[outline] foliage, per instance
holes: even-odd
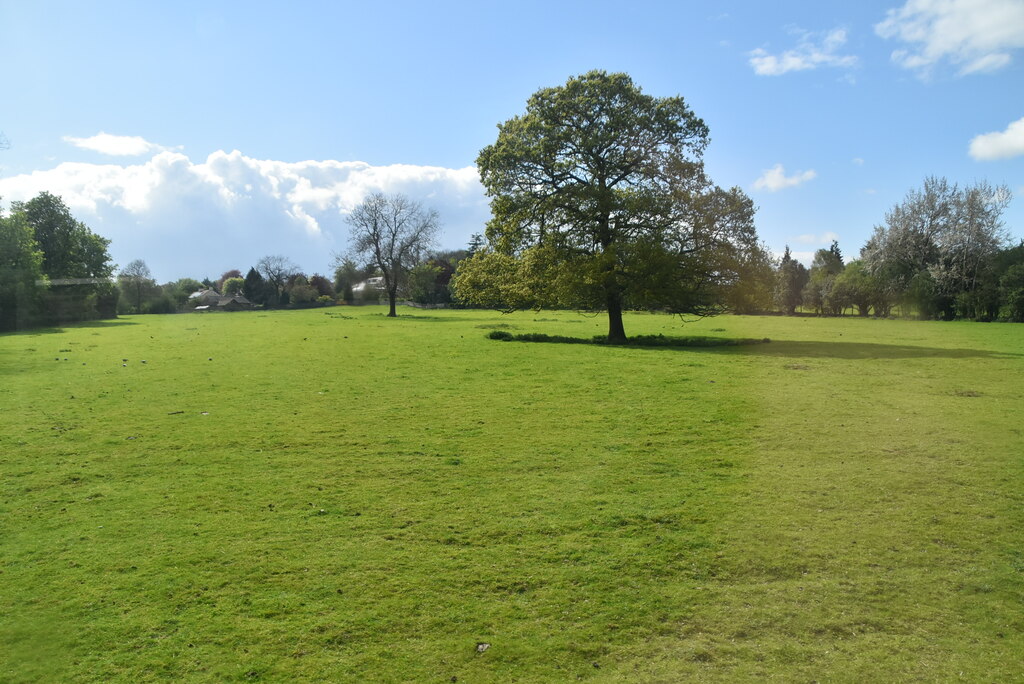
[[[809,280],[809,274],[806,268],[791,256],[790,248],[787,244],[778,268],[774,292],[774,299],[777,306],[787,315],[793,315],[802,302],[804,290]]]
[[[1024,262],[1014,264],[1007,269],[1000,280],[1001,299],[1004,303],[999,313],[1000,317],[1004,320],[1014,322],[1024,322]]]
[[[407,288],[409,299],[414,302],[421,304],[437,304],[439,299],[439,290],[437,282],[441,272],[440,268],[428,262],[423,262],[410,269]]]
[[[242,292],[245,297],[255,304],[262,305],[267,303],[269,289],[265,280],[258,270],[254,266],[248,271],[244,280],[243,288]]]
[[[241,277],[233,276],[223,280],[220,292],[226,296],[231,296],[242,293],[245,287],[245,280]]]
[[[334,285],[336,293],[340,294],[345,302],[351,304],[355,300],[353,288],[356,284],[365,280],[371,274],[365,269],[360,269],[354,260],[346,256],[340,255],[334,255]]]
[[[146,314],[169,314],[177,311],[178,305],[175,299],[170,295],[161,292],[143,303],[141,313]]]
[[[287,293],[289,297],[289,305],[299,307],[308,306],[314,303],[320,295],[314,287],[310,286],[306,278],[301,275],[297,275],[292,279]]]
[[[46,286],[46,280],[42,269],[43,255],[35,239],[33,230],[23,214],[17,213],[5,218],[0,214],[0,332],[27,328],[35,324],[40,312],[41,298]]]
[[[868,269],[898,297],[915,308],[922,317],[952,318],[956,313],[956,302],[960,293],[976,291],[986,280],[988,267],[1007,240],[1001,216],[1012,196],[1008,188],[981,182],[961,188],[943,178],[928,177],[920,190],[910,190],[903,201],[886,213],[884,226],[878,226],[862,251],[862,257]],[[971,298],[961,298],[962,304]]]
[[[41,316],[52,322],[68,321],[115,316],[118,291],[111,280],[114,268],[107,250],[109,240],[96,235],[83,223],[75,219],[60,197],[45,192],[26,202],[14,202],[11,206],[11,216],[20,215],[33,231],[33,236],[43,256],[41,268],[50,285],[42,297]]]
[[[384,279],[384,287],[389,303],[389,317],[396,317],[396,300],[399,289],[406,285],[409,272],[421,259],[433,244],[440,229],[437,211],[424,209],[422,205],[401,194],[385,195],[381,193],[374,193],[367,197],[347,218],[351,229],[351,243],[353,254],[361,256],[369,265],[380,271]]]
[[[148,301],[151,297],[157,297],[162,294],[151,274],[150,270],[144,261],[139,258],[131,262],[120,271],[117,277],[118,286],[121,292],[119,302],[126,306],[130,305],[130,309],[126,308],[122,313],[142,313],[144,300]]]
[[[736,264],[737,280],[728,291],[727,300],[729,311],[740,314],[756,314],[768,312],[773,309],[777,264],[765,244],[757,244],[739,254]]]
[[[213,289],[217,290],[218,292],[225,293],[225,282],[232,278],[242,278],[242,274],[240,270],[236,269],[231,269],[221,274],[220,278],[214,283]]]
[[[841,310],[850,305],[856,308],[860,316],[867,316],[874,306],[876,315],[885,310],[882,293],[875,278],[868,270],[862,261],[855,260],[847,264],[835,278],[832,287],[832,293],[834,301]]]
[[[175,309],[181,309],[187,304],[189,296],[193,293],[202,289],[202,283],[195,279],[186,277],[164,284],[162,287],[164,294],[171,298],[175,305]]]
[[[309,278],[309,285],[315,289],[319,296],[331,299],[335,296],[335,291],[334,286],[331,280],[320,274],[315,274]]]
[[[757,244],[753,223],[753,204],[737,187],[726,191],[713,185],[704,175],[701,157],[708,140],[708,129],[680,97],[656,98],[643,94],[627,75],[592,71],[557,87],[539,90],[528,100],[526,112],[499,125],[498,141],[482,150],[477,161],[484,187],[491,198],[492,219],[487,226],[488,249],[476,249],[455,282],[459,298],[476,305],[555,306],[608,311],[609,339],[624,341],[623,309],[647,309],[681,313],[711,314],[724,308],[724,289],[736,282],[740,256]],[[509,277],[523,276],[519,282],[485,282],[491,276]]]
[[[424,261],[414,267],[409,273],[408,294],[409,299],[419,304],[448,306],[455,303],[451,286],[451,282],[459,263],[469,255],[467,250],[454,250],[433,253]]]
[[[844,269],[843,259],[837,241],[833,240],[832,245],[827,249],[818,249],[815,254],[807,281],[802,292],[802,305],[812,307],[818,314],[841,315],[845,304],[834,290],[836,278]]]
[[[300,271],[299,267],[282,255],[272,255],[261,258],[255,267],[264,282],[264,293],[261,298],[263,303],[269,306],[285,306],[291,301],[286,289],[289,278],[296,274]]]

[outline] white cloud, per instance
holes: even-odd
[[[774,76],[781,75],[791,71],[811,70],[821,66],[848,68],[856,66],[858,60],[854,55],[838,55],[836,51],[846,43],[846,30],[834,29],[816,41],[820,34],[800,32],[801,39],[796,48],[784,52],[778,55],[773,55],[760,48],[751,51],[749,62],[757,75]]]
[[[798,236],[795,240],[795,243],[813,245],[829,245],[834,240],[838,241],[839,237],[836,233],[829,231],[819,235],[815,234],[803,234]]]
[[[851,164],[852,163],[858,166],[863,166],[865,162],[864,158],[856,157],[851,160]]]
[[[45,190],[61,196],[75,215],[97,233],[112,240],[110,253],[119,265],[142,257],[159,280],[217,275],[230,268],[246,269],[267,254],[284,254],[310,272],[326,273],[334,251],[346,249],[348,232],[345,217],[370,191],[401,192],[439,211],[443,226],[442,246],[455,248],[467,244],[470,234],[481,231],[489,217],[487,201],[474,166],[457,169],[411,165],[373,166],[359,161],[313,160],[293,163],[250,158],[237,151],[216,151],[198,164],[179,152],[162,151],[147,161],[131,165],[63,163],[52,169],[0,179],[0,194],[7,202],[29,199]]]
[[[908,0],[901,8],[888,10],[885,20],[875,25],[875,32],[882,38],[899,40],[910,45],[909,49],[896,49],[892,54],[893,61],[905,68],[919,71],[925,77],[933,66],[944,60],[958,66],[960,75],[995,71],[1004,67],[1012,61],[1011,51],[1024,47],[1024,3],[1019,0]]]
[[[813,169],[803,172],[797,172],[791,176],[786,176],[782,164],[777,164],[772,168],[764,171],[760,177],[754,182],[753,187],[758,190],[763,189],[773,192],[790,187],[795,187],[807,181],[814,179],[817,175]]]
[[[814,251],[794,251],[790,250],[790,257],[808,267],[813,263],[814,255]],[[784,255],[784,251],[772,250],[772,254],[776,260],[781,260]]]
[[[1004,131],[987,133],[976,136],[970,141],[969,150],[970,156],[976,160],[983,161],[1002,159],[1024,155],[1024,117],[1018,120],[1010,123]]]
[[[63,140],[77,147],[94,151],[110,156],[140,156],[165,149],[138,136],[121,136],[109,134],[102,131],[96,135],[86,138],[78,138],[71,136],[64,136]]]

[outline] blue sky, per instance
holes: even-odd
[[[1016,196],[1004,217],[1010,234],[1024,238],[1024,0],[902,0],[850,2],[592,2],[168,3],[0,0],[0,62],[6,66],[0,105],[0,127],[11,146],[0,153],[0,192],[4,205],[46,190],[62,195],[78,218],[109,239],[117,264],[143,258],[158,280],[218,275],[231,267],[245,270],[264,254],[285,254],[309,273],[329,271],[332,255],[347,248],[346,214],[370,191],[404,192],[439,210],[444,224],[442,247],[463,247],[490,215],[473,166],[480,149],[494,140],[498,123],[522,112],[531,93],[595,68],[629,73],[644,91],[655,96],[681,95],[712,130],[705,165],[718,185],[742,187],[756,202],[758,234],[777,252],[787,243],[805,258],[835,237],[852,258],[888,209],[931,174],[964,184],[982,180],[1009,186]]]

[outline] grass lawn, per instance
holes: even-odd
[[[129,317],[107,322],[0,337],[0,681],[607,681],[1022,681],[1024,629],[1024,325],[729,316],[686,323],[661,315],[627,314],[626,333],[772,339],[768,345],[636,348],[486,340],[491,330],[586,337],[605,331],[606,319],[563,313],[401,310],[399,319],[386,319],[382,307]]]

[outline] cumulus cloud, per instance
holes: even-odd
[[[764,171],[760,177],[754,182],[753,187],[758,190],[765,189],[771,192],[775,192],[787,188],[797,186],[807,181],[814,179],[817,175],[813,169],[802,172],[797,172],[790,176],[786,176],[783,165],[777,164],[772,168]]]
[[[1024,117],[1018,120],[1010,123],[1004,131],[987,133],[976,136],[970,141],[969,150],[970,156],[976,160],[983,161],[1003,159],[1024,155]]]
[[[458,169],[408,165],[374,166],[358,161],[313,160],[294,163],[250,158],[238,151],[216,151],[199,163],[178,152],[164,150],[139,164],[62,163],[52,169],[0,179],[0,196],[9,201],[30,199],[44,190],[62,196],[74,214],[97,233],[112,240],[110,253],[119,265],[137,258],[145,260],[158,280],[216,275],[231,268],[246,269],[267,254],[284,254],[310,272],[326,273],[333,253],[347,248],[346,215],[371,192],[403,193],[440,212],[443,228],[442,246],[455,248],[465,245],[472,233],[481,231],[490,214],[475,166]]]
[[[774,56],[761,48],[751,51],[749,62],[757,75],[778,76],[789,72],[815,69],[822,66],[848,68],[856,66],[858,57],[851,55],[841,55],[836,52],[845,44],[847,39],[845,29],[835,29],[823,35],[806,32],[799,32],[800,40],[797,47]]]
[[[77,147],[97,152],[110,156],[140,156],[163,150],[163,147],[150,142],[139,136],[122,136],[109,134],[102,131],[96,135],[86,138],[79,138],[71,136],[64,136],[63,140]]]
[[[944,60],[959,67],[959,75],[996,71],[1011,63],[1013,50],[1024,47],[1024,3],[1019,0],[908,0],[902,7],[888,10],[885,20],[875,25],[875,32],[882,38],[899,40],[910,45],[907,49],[896,49],[891,56],[893,61],[905,68],[917,71],[925,77],[935,65]]]

